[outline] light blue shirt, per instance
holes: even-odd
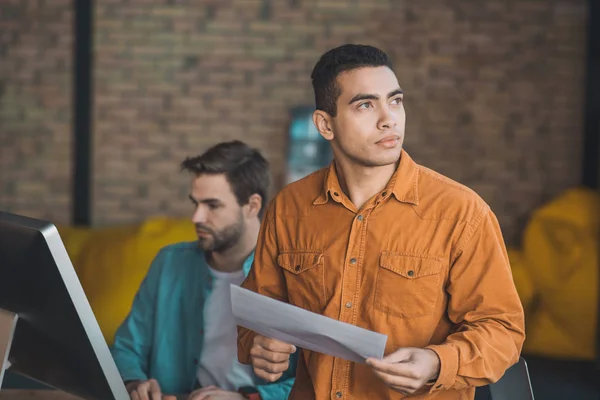
[[[111,351],[121,375],[124,381],[156,379],[165,394],[189,393],[195,389],[199,357],[202,351],[204,324],[204,302],[211,292],[211,275],[203,253],[197,246],[197,242],[177,243],[163,248],[153,260],[148,273],[135,296],[131,312],[117,331]],[[276,383],[269,383],[256,378],[257,384],[256,388],[263,400],[280,400],[287,399],[294,381],[296,358],[294,354],[290,362],[290,367]],[[251,254],[243,264],[244,275],[248,275],[255,254]]]

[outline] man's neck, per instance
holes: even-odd
[[[395,172],[397,167],[397,163],[383,166],[371,167],[360,166],[342,159],[334,161],[338,178],[341,188],[358,210],[372,197],[384,189]]]
[[[239,241],[236,245],[222,252],[211,252],[206,254],[208,264],[215,270],[223,272],[234,272],[242,269],[246,260],[255,248],[261,221],[257,221],[257,223],[248,224],[246,231]]]

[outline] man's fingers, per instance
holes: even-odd
[[[283,372],[289,368],[289,363],[290,355],[296,351],[296,347],[292,345],[273,339],[258,335],[254,339],[254,343],[250,352],[253,367],[256,375],[260,378],[268,382],[273,382],[277,380],[281,377]]]
[[[131,400],[141,400],[139,394],[138,396],[137,390],[136,392],[135,390],[130,393]]]
[[[163,395],[162,398],[162,400],[177,400],[176,396],[170,395]]]
[[[137,390],[137,395],[139,396],[139,400],[150,400],[147,391],[140,390],[139,386]]]
[[[136,391],[139,397],[139,400],[150,400],[149,395],[150,383],[147,381],[140,383],[136,389]]]
[[[417,380],[401,376],[398,376],[393,374],[389,374],[375,370],[374,369],[374,373],[384,382],[390,386],[404,389],[408,390],[413,391],[417,390],[421,385]]]
[[[264,370],[269,373],[282,373],[286,371],[289,367],[289,360],[279,363],[272,363],[266,360],[259,358],[252,358],[252,365],[257,368]]]
[[[214,398],[219,394],[224,392],[223,390],[219,388],[214,386],[210,386],[210,387],[203,388],[196,393],[198,393],[197,397],[194,397],[194,400],[208,400]]]
[[[274,382],[280,378],[283,374],[281,373],[270,373],[267,371],[254,367],[253,369],[255,374],[260,378],[268,382]]]
[[[162,394],[159,390],[158,392],[154,391],[150,393],[151,400],[162,400]]]
[[[259,346],[252,346],[250,353],[250,357],[255,358],[263,359],[269,362],[276,363],[283,363],[289,360],[290,356],[290,353],[275,352],[265,349]]]
[[[206,400],[210,399],[212,395],[216,394],[218,392],[213,389],[213,390],[197,393],[199,394],[192,399],[194,400]]]
[[[414,367],[414,364],[404,363],[392,363],[382,360],[370,359],[366,361],[368,365],[372,367],[375,372],[380,372],[396,376],[406,377],[412,379],[416,379],[420,378],[420,377]]]
[[[205,387],[199,389],[194,393],[203,393],[205,392],[214,391],[215,389],[219,390],[219,388],[213,385]]]
[[[401,348],[388,355],[383,358],[383,361],[386,361],[390,363],[395,363],[404,362],[410,360],[413,356],[416,350],[418,351],[419,349],[409,347]]]
[[[254,339],[254,344],[256,344],[263,348],[272,352],[292,354],[296,351],[296,347],[292,345],[286,343],[275,339],[269,338],[260,335],[256,335]]]
[[[151,379],[148,381],[149,385],[149,390],[151,397],[152,400],[161,400],[162,395],[160,387],[158,383],[155,379]]]

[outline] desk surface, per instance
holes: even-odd
[[[33,390],[25,389],[27,390],[17,389],[8,389],[4,390],[0,390],[0,400],[82,400],[81,398],[71,395],[61,391],[53,390]]]
[[[7,389],[5,390],[0,390],[0,400],[84,400],[79,397],[56,390],[35,390]],[[188,395],[177,396],[177,400],[186,400]]]

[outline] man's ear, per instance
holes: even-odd
[[[247,217],[250,218],[258,217],[259,214],[261,210],[263,203],[262,197],[258,194],[253,194],[249,197],[247,205],[246,203],[247,211]]]
[[[313,118],[313,122],[315,126],[319,132],[326,140],[331,141],[334,137],[334,133],[332,127],[332,118],[327,112],[320,110],[314,110],[312,118]]]

